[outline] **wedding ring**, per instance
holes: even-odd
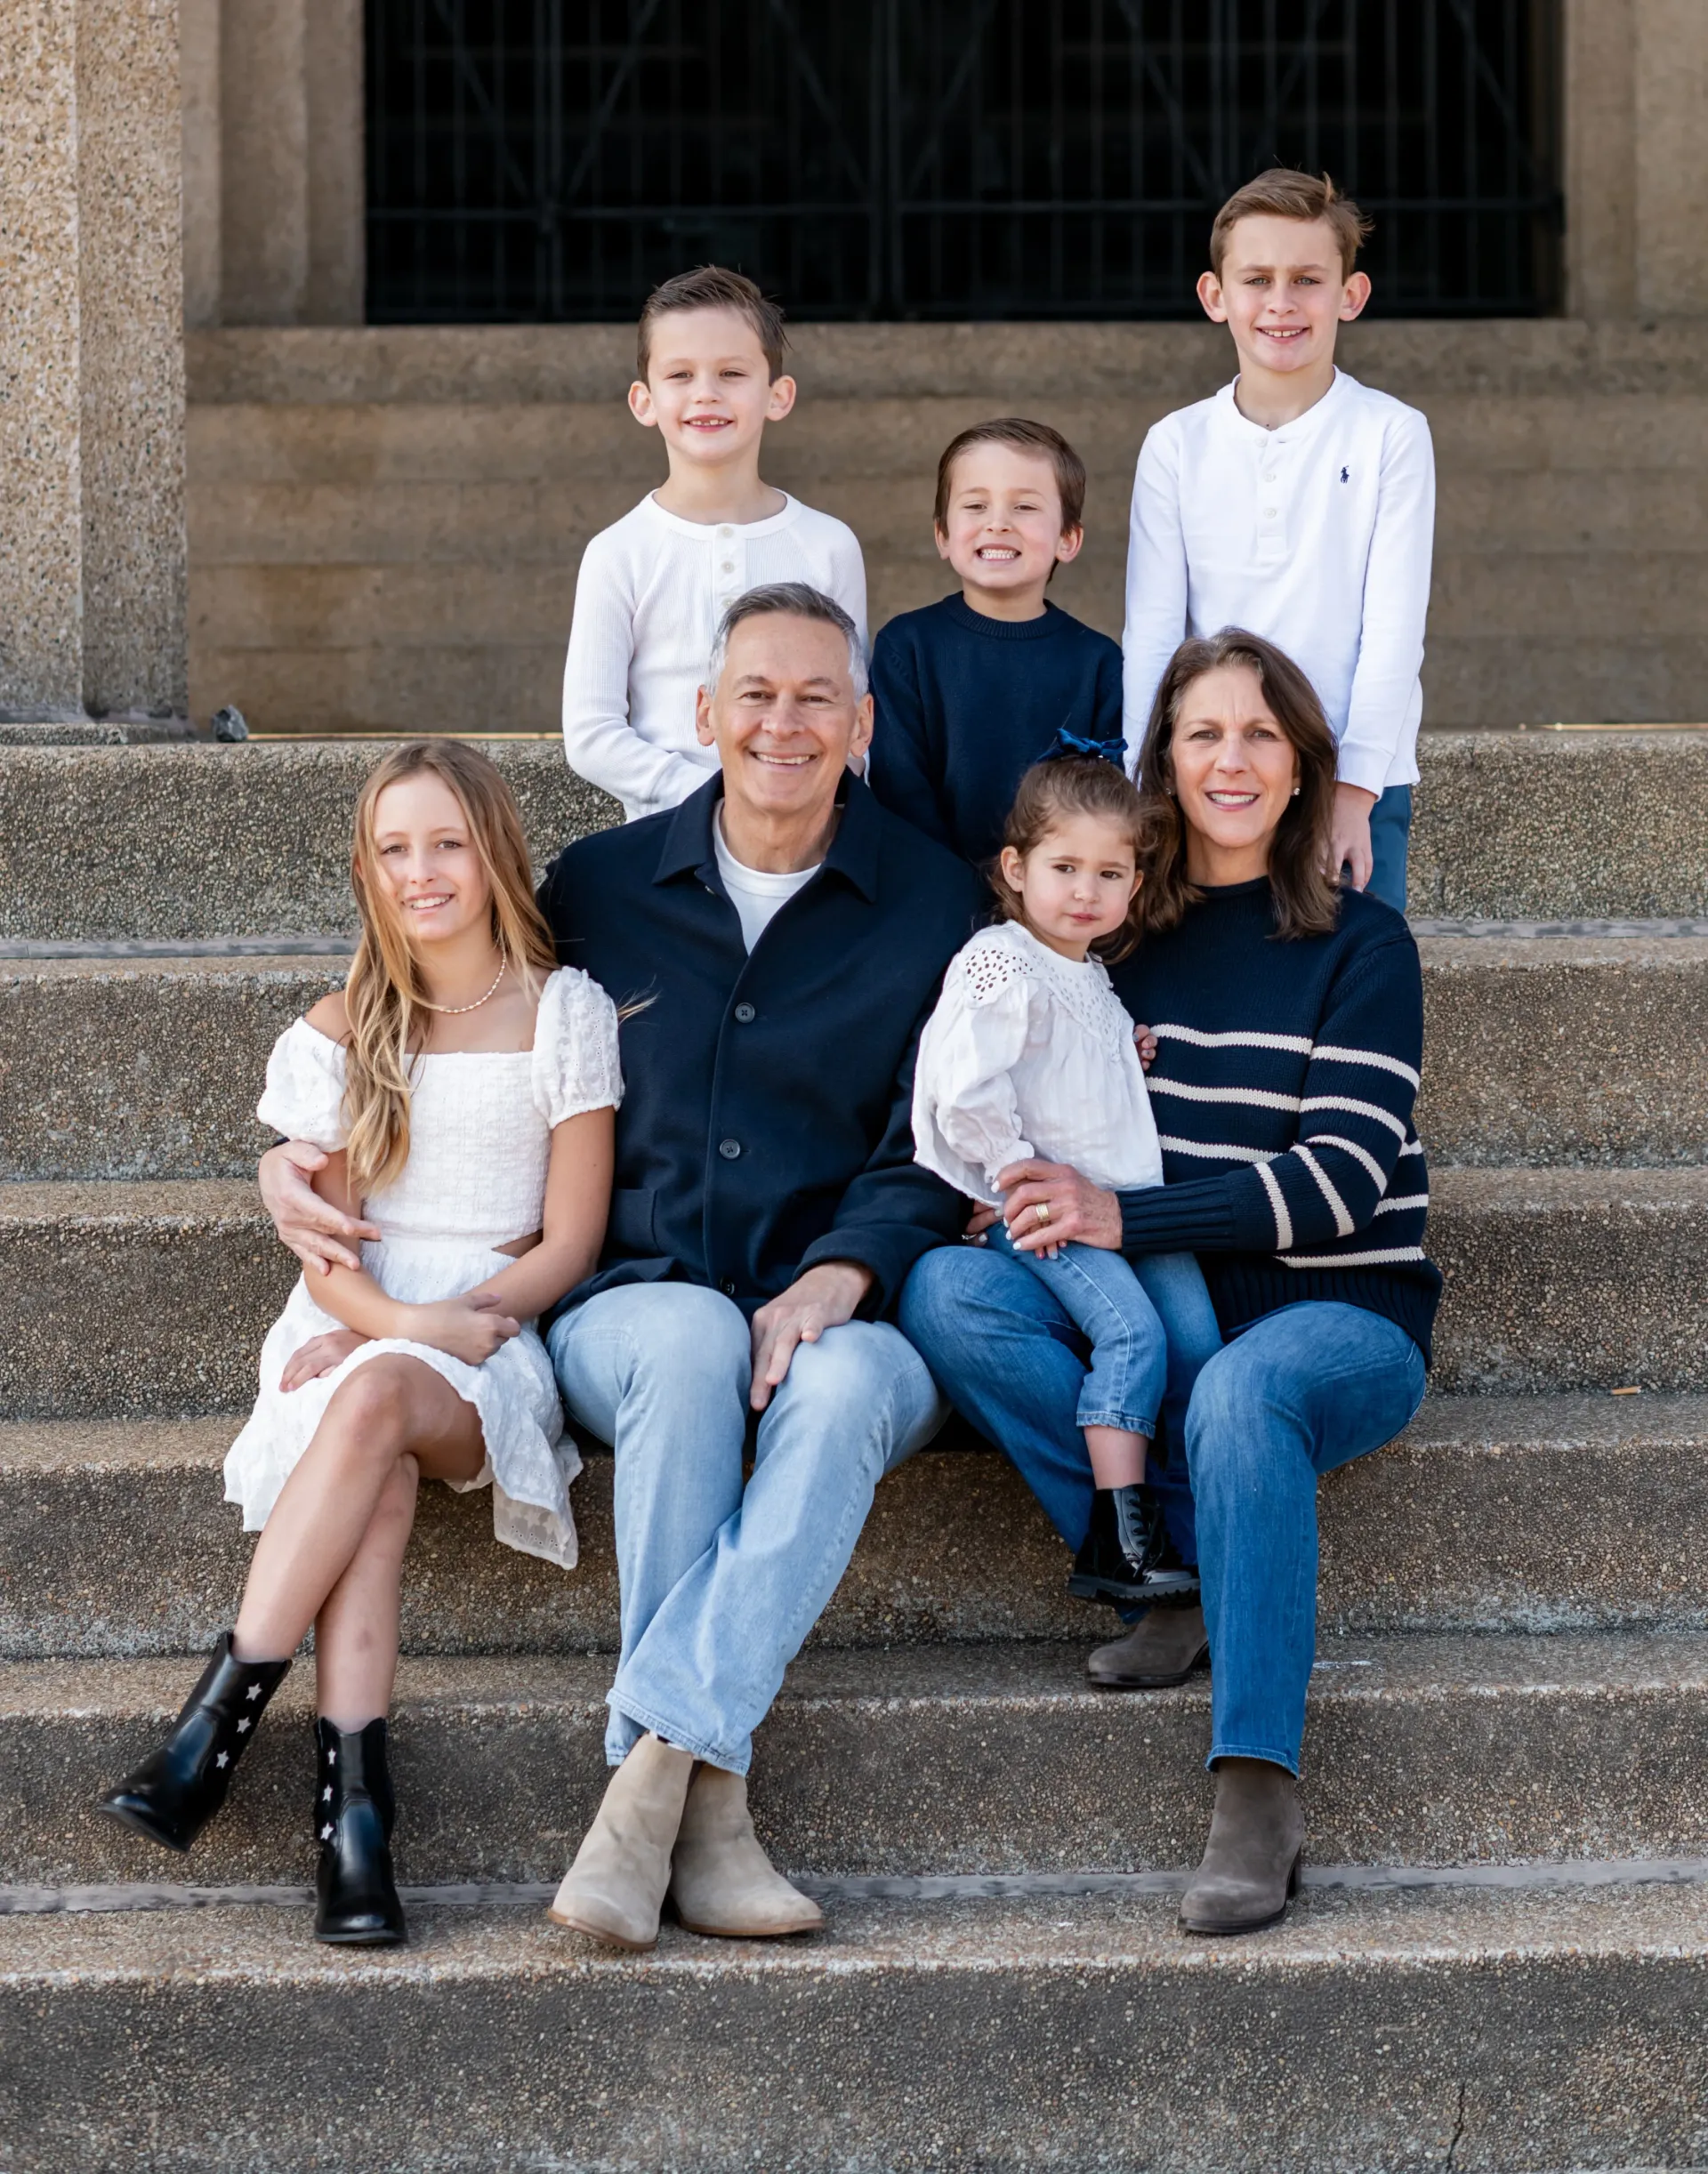
[[[1041,1202],[1035,1204],[1035,1213],[1037,1223],[1040,1227],[1047,1226],[1051,1220],[1050,1211],[1047,1202]]]

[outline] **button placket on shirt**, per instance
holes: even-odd
[[[1258,449],[1255,473],[1255,531],[1258,559],[1271,561],[1285,556],[1287,501],[1285,442],[1272,433]]]
[[[745,543],[732,525],[719,525],[712,537],[713,592],[716,616],[721,619],[725,610],[746,589]]]

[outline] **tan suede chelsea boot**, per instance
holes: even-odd
[[[695,1764],[691,1753],[666,1743],[650,1733],[638,1741],[611,1779],[599,1810],[547,1913],[552,1921],[631,1952],[651,1949],[657,1943],[662,1904],[671,1879],[672,1857]]]
[[[757,1840],[748,1808],[745,1778],[703,1763],[696,1768],[674,1848],[669,1893],[681,1923],[695,1933],[723,1937],[776,1937],[815,1930],[824,1924],[822,1911],[774,1869]]]

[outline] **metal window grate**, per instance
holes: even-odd
[[[1525,314],[1555,307],[1559,286],[1558,0],[367,0],[369,316],[372,321],[598,320],[629,318],[657,279],[703,260],[740,265],[805,318],[1118,318],[1189,316],[1213,210],[1245,178],[1277,161],[1332,173],[1379,222],[1366,262],[1385,314]]]

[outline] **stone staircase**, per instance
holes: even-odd
[[[555,729],[576,570],[584,544],[663,479],[660,447],[624,409],[634,346],[624,326],[228,329],[189,335],[188,462],[192,713],[199,721],[230,701],[266,730]],[[1702,516],[1708,458],[1708,373],[1692,326],[1535,321],[1358,324],[1343,338],[1346,366],[1429,415],[1440,483],[1435,574],[1424,679],[1426,719],[1455,727],[1602,718],[1669,721],[1697,715],[1708,568]],[[873,627],[949,587],[929,532],[935,461],[955,431],[992,414],[1028,414],[1064,430],[1090,470],[1085,551],[1052,592],[1065,607],[1118,635],[1132,467],[1147,429],[1161,414],[1214,391],[1234,374],[1225,331],[1199,325],[802,325],[794,334],[801,405],[767,439],[767,478],[851,523],[866,551]]]
[[[593,1454],[576,1495],[584,1566],[570,1578],[495,1549],[484,1502],[428,1490],[407,1574],[396,1741],[413,1944],[389,1955],[317,1949],[294,1896],[309,1874],[304,1757],[312,1668],[286,1685],[229,1812],[183,1867],[93,1817],[90,1801],[175,1711],[202,1647],[231,1615],[247,1556],[217,1471],[291,1269],[259,1215],[248,1176],[262,1138],[248,1117],[270,1036],[338,975],[347,811],[371,752],[342,744],[0,750],[0,2170],[838,2170],[1101,2168],[1124,2174],[1401,2174],[1434,2166],[1525,2174],[1708,2166],[1708,1069],[1699,1053],[1708,980],[1707,733],[1430,735],[1414,862],[1430,1021],[1422,1131],[1433,1158],[1432,1245],[1449,1277],[1432,1397],[1404,1440],[1325,1484],[1320,1655],[1309,1735],[1309,1883],[1285,1927],[1239,1943],[1181,1940],[1172,1898],[1207,1815],[1208,1684],[1144,1697],[1092,1694],[1081,1666],[1098,1619],[1064,1596],[1064,1554],[1002,1460],[964,1445],[928,1450],[885,1483],[851,1568],[761,1736],[753,1799],[769,1847],[829,1896],[829,1931],[790,1950],[666,1936],[651,1958],[596,1956],[539,1910],[599,1797],[602,1699],[616,1637],[608,1458]],[[502,748],[539,856],[605,814],[547,745]]]

